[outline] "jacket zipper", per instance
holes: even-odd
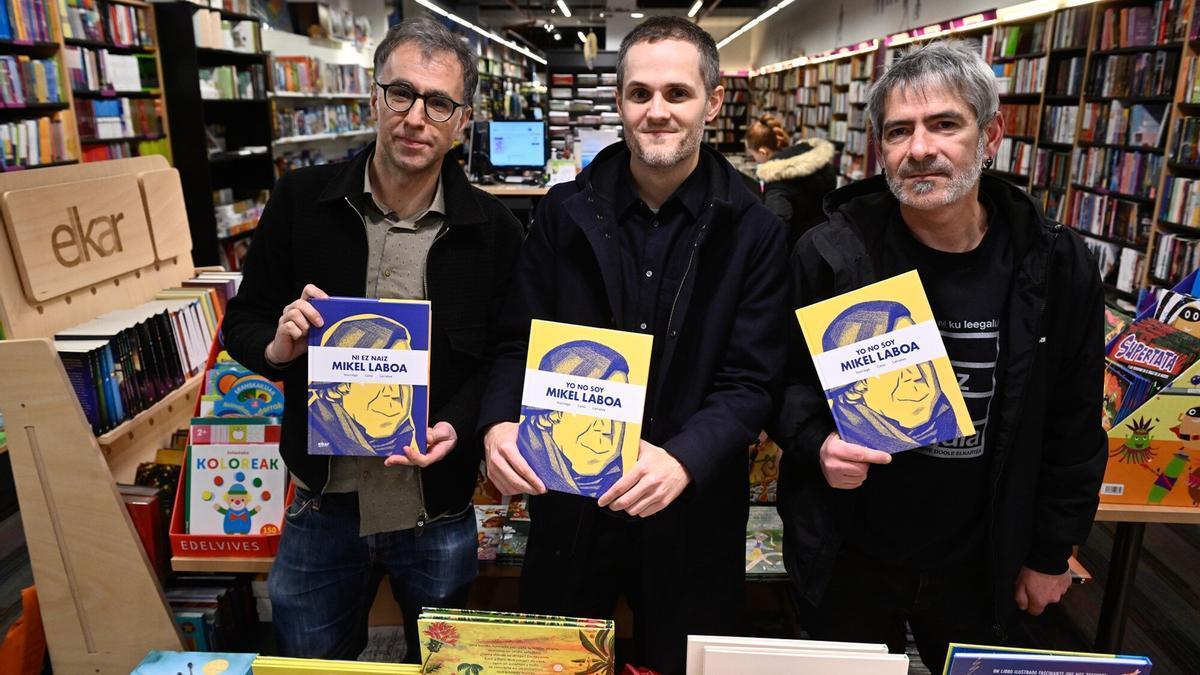
[[[423,529],[428,522],[428,516],[424,494],[422,473],[419,467],[414,467],[416,474],[416,481],[420,505],[414,530],[414,536],[419,536],[423,533]],[[343,198],[351,208],[359,217],[365,229],[367,226],[366,218],[348,196]],[[333,456],[328,459],[326,482],[322,489],[322,495],[331,475]],[[427,268],[423,273],[423,292],[428,300]],[[435,237],[430,246],[430,250],[443,235],[446,229],[444,226]]]
[[[1010,440],[1004,453],[1000,456],[999,461],[993,482],[989,518],[989,533],[993,542],[995,541],[995,522],[999,487],[1007,457],[1012,451],[1015,441]],[[1034,335],[1035,340],[1031,363],[1031,367],[1036,364],[1043,342],[1041,334],[1044,322],[1046,300],[1044,292],[1039,302],[1037,314],[1038,318]],[[1042,283],[1044,287],[1048,286],[1050,269],[1053,259],[1053,253],[1060,234],[1059,226],[1053,229],[1053,238],[1050,245],[1043,273]],[[1019,406],[1017,419],[1018,423],[1023,418],[1027,405],[1029,395],[1027,387]],[[997,632],[997,637],[1001,637],[1002,624],[1000,620],[1000,608],[997,607],[993,629]]]
[[[673,318],[678,300],[692,268],[695,256],[703,230],[697,233],[690,253],[688,262],[672,302],[668,318],[668,334],[670,333],[673,323]]]

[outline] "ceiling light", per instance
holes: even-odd
[[[565,17],[570,18],[572,15],[569,7],[565,4],[564,0],[557,0],[557,6],[562,12]]]
[[[554,39],[559,42],[562,38],[561,34],[556,32],[555,34],[554,32]]]
[[[580,41],[580,42],[585,44],[587,43],[587,39],[586,35],[581,32],[583,31],[577,31],[577,36]]]
[[[630,18],[639,19],[644,18],[644,13],[640,12],[634,12],[630,13]]]
[[[703,0],[696,0],[687,15],[690,19],[695,16],[703,6]]]
[[[599,12],[599,18],[605,18],[605,13],[603,12]]]
[[[794,2],[796,0],[783,0],[781,2],[760,14],[717,43],[717,49],[722,48],[773,15]]]
[[[546,60],[524,47],[482,28],[459,16],[437,5],[430,0],[416,0],[416,2],[437,14],[474,31],[483,37],[500,44],[526,56],[543,65],[547,64]]]

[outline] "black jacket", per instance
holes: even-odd
[[[703,145],[701,161],[710,162],[708,200],[697,224],[692,260],[678,290],[666,333],[653,336],[664,345],[659,360],[650,366],[655,398],[646,402],[641,437],[675,455],[694,480],[674,504],[646,520],[645,558],[659,561],[659,572],[666,578],[659,589],[672,603],[693,602],[682,614],[662,620],[684,626],[704,625],[705,617],[728,612],[719,621],[734,619],[744,574],[744,535],[748,509],[748,447],[768,419],[783,385],[781,366],[786,356],[787,284],[783,232],[777,219],[745,188],[736,170],[722,157]],[[481,424],[518,420],[530,322],[533,318],[608,328],[615,327],[621,308],[618,224],[612,203],[617,166],[630,160],[629,148],[621,143],[606,147],[574,182],[554,187],[540,203],[521,254],[510,311],[514,322],[501,344],[480,415]],[[531,500],[532,532],[524,572],[547,594],[567,597],[582,580],[579,574],[590,524],[597,511],[595,500],[552,492]],[[555,542],[543,557],[533,546],[537,539]],[[527,607],[551,605],[527,597]]]
[[[261,219],[244,266],[244,279],[237,296],[230,301],[223,325],[224,344],[232,356],[248,368],[285,384],[285,410],[282,423],[281,453],[289,469],[315,491],[327,484],[329,457],[307,455],[307,356],[303,356],[280,371],[266,362],[264,355],[284,306],[298,298],[305,285],[311,283],[333,296],[364,297],[368,246],[363,221],[349,201],[362,193],[365,165],[374,149],[372,144],[347,162],[300,169],[280,177]],[[476,419],[491,360],[488,350],[493,343],[500,310],[510,282],[522,238],[521,225],[497,199],[469,185],[459,165],[446,160],[441,173],[446,210],[445,228],[437,237],[427,256],[426,279],[427,297],[432,306],[430,425],[446,420],[458,433],[457,447],[445,459],[421,471],[426,511],[431,518],[464,509],[470,503],[482,451]]]
[[[1078,235],[1045,219],[1029,195],[1001,180],[983,176],[981,187],[1011,225],[1015,267],[1001,341],[1001,398],[993,402],[989,515],[987,527],[989,580],[997,615],[997,631],[1015,615],[1014,584],[1021,565],[1046,573],[1064,572],[1072,545],[1084,542],[1094,516],[1107,455],[1105,437],[1100,421],[1103,363],[1103,291],[1095,263]],[[833,427],[833,420],[797,324],[791,330],[788,387],[773,435],[785,449],[779,485],[779,508],[785,527],[786,568],[807,601],[816,605],[822,596],[855,506],[855,491],[829,488],[819,465],[819,447]],[[896,205],[882,175],[837,190],[824,200],[828,221],[802,237],[791,259],[794,306],[800,307],[876,282],[886,220]]]
[[[757,177],[765,183],[763,199],[767,207],[780,218],[786,227],[788,251],[792,249],[802,234],[825,220],[825,216],[821,206],[823,197],[836,188],[837,178],[833,166],[835,147],[828,141],[817,138],[804,140],[775,154],[772,159],[759,165],[756,170]]]

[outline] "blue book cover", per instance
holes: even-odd
[[[942,675],[1150,675],[1152,664],[1149,658],[1140,656],[1113,655],[1012,648],[951,643]]]
[[[206,675],[210,673],[219,673],[223,675],[252,675],[252,666],[256,654],[239,653],[181,652],[153,650],[132,670],[131,675]]]
[[[11,40],[13,36],[11,23],[9,14],[8,1],[0,1],[0,39]]]
[[[324,326],[310,329],[308,340],[308,453],[314,455],[386,456],[404,453],[403,447],[415,444],[421,454],[427,450],[429,359],[431,307],[427,301],[351,298],[313,299],[312,304],[322,317]]]

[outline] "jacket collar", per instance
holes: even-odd
[[[441,181],[446,211],[445,224],[449,226],[486,223],[487,219],[474,194],[465,174],[456,162],[443,158],[441,169]],[[367,164],[376,148],[373,141],[348,161],[340,163],[338,170],[326,185],[319,196],[319,201],[325,202],[356,198],[362,193],[363,177]]]
[[[826,140],[818,138],[810,138],[802,141],[791,147],[779,152],[770,160],[759,165],[756,170],[757,177],[765,182],[775,182],[789,179],[806,177],[815,173],[832,162],[835,152],[833,144]]]

